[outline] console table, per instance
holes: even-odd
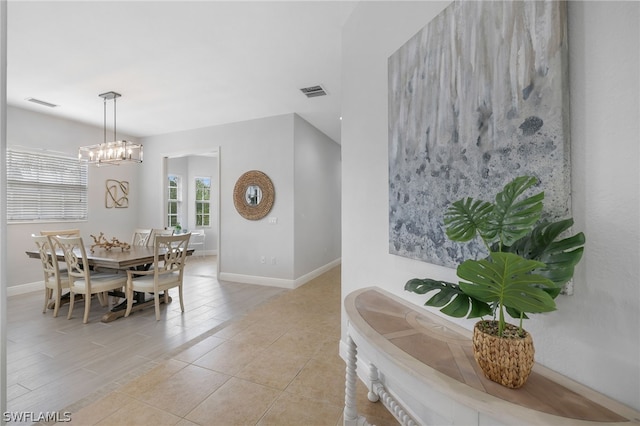
[[[355,394],[358,362],[364,360],[370,401],[381,400],[403,425],[449,424],[588,425],[640,425],[640,413],[589,388],[536,364],[526,384],[520,389],[510,389],[486,379],[474,360],[471,339],[472,332],[424,310],[418,310],[415,305],[379,288],[371,287],[358,290],[348,295],[345,300],[345,310],[347,317],[347,349],[346,390],[344,416],[344,425],[368,425],[366,419],[357,414]]]

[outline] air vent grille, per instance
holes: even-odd
[[[302,93],[306,95],[309,98],[328,95],[325,89],[320,85],[315,85],[317,86],[312,86],[300,89]]]
[[[40,105],[45,106],[52,108],[58,107],[58,105],[54,104],[44,101],[34,98],[27,98],[26,100],[30,102],[35,103]]]

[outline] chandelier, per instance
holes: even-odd
[[[98,165],[107,164],[117,164],[125,162],[140,163],[143,161],[143,145],[123,140],[117,140],[116,133],[116,99],[122,95],[118,93],[111,91],[98,95],[104,99],[104,139],[103,143],[87,146],[80,147],[78,155],[79,160]],[[114,111],[113,114],[113,140],[107,143],[107,100],[113,100]]]

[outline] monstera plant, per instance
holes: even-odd
[[[437,291],[424,305],[442,308],[441,312],[454,317],[478,318],[490,315],[494,320],[479,321],[474,330],[474,346],[477,361],[476,331],[495,335],[499,338],[509,337],[530,338],[522,326],[522,321],[529,314],[556,310],[555,298],[573,275],[575,266],[582,257],[585,238],[582,232],[569,236],[564,236],[573,224],[572,218],[553,222],[541,221],[544,193],[540,192],[526,197],[526,192],[538,184],[538,179],[528,176],[521,176],[508,183],[496,196],[494,202],[465,198],[451,204],[444,217],[446,233],[450,240],[463,243],[478,237],[483,242],[487,253],[478,253],[478,259],[467,259],[457,267],[458,284],[426,278],[408,280],[404,289],[421,295]],[[519,320],[519,327],[508,324],[505,319],[506,314]],[[533,364],[533,347],[531,342],[531,365]]]

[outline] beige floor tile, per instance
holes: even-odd
[[[243,317],[234,321],[230,323],[220,330],[215,333],[214,336],[220,338],[225,339],[229,339],[250,326],[255,322],[255,319],[247,318],[247,316],[243,316]]]
[[[189,365],[163,381],[156,384],[153,388],[149,389],[144,392],[133,396],[137,399],[155,407],[169,412],[178,416],[183,417],[227,381],[230,377],[226,375],[193,365]]]
[[[322,346],[326,340],[326,336],[320,334],[297,329],[293,329],[285,333],[270,346],[270,349],[286,353],[290,353],[309,358],[313,356]]]
[[[288,393],[300,395],[307,398],[340,406],[344,404],[344,391],[345,387],[344,372],[344,365],[341,367],[338,363],[325,361],[312,358],[298,375],[284,391]]]
[[[188,420],[184,419],[180,420],[176,425],[177,426],[199,426],[199,425]]]
[[[233,336],[230,340],[238,342],[243,342],[250,343],[254,345],[267,347],[280,338],[289,328],[284,324],[275,324],[268,322],[256,322]]]
[[[301,396],[283,393],[276,401],[258,424],[260,426],[294,426],[303,425],[324,426],[322,425],[332,426],[336,425],[343,411],[342,407],[305,398]]]
[[[339,337],[334,339],[329,338],[323,342],[315,353],[314,352],[313,358],[339,363],[342,367],[346,367],[344,361],[340,356],[339,351]]]
[[[118,392],[113,392],[76,412],[71,412],[71,420],[70,424],[75,425],[93,425],[111,415],[128,403],[131,397]]]
[[[209,336],[198,343],[179,353],[172,357],[173,359],[184,362],[190,363],[201,357],[210,351],[214,348],[225,342],[227,340],[214,336]]]
[[[228,340],[210,351],[192,363],[195,365],[229,375],[235,375],[256,358],[265,348],[263,345],[257,346],[250,343]]]
[[[181,419],[175,415],[148,405],[139,401],[133,400],[113,414],[96,424],[100,426],[129,426],[152,425],[164,425],[168,426],[177,424]]]
[[[281,390],[284,390],[302,369],[308,361],[308,357],[296,355],[296,354],[278,351],[270,348],[261,353],[261,355],[243,368],[236,376],[249,381]]]
[[[193,422],[204,425],[220,426],[243,425],[255,425],[277,398],[280,392],[274,389],[233,377],[193,410],[185,418]]]
[[[146,373],[122,386],[119,390],[121,392],[133,396],[138,395],[152,388],[180,370],[189,365],[185,362],[174,360],[169,360],[161,362],[161,363]]]

